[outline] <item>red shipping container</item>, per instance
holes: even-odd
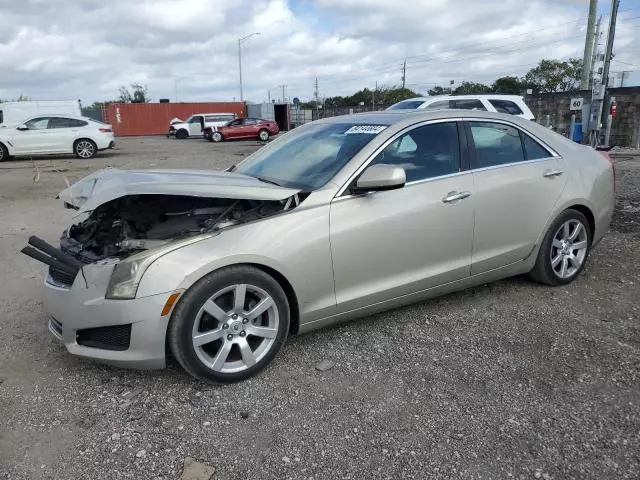
[[[113,126],[115,136],[138,136],[167,134],[171,119],[178,118],[184,120],[191,115],[198,113],[232,113],[239,117],[246,117],[246,106],[244,102],[208,102],[204,103],[113,103],[106,106],[105,113],[105,121]]]

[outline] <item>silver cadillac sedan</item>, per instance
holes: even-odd
[[[614,169],[608,158],[588,147],[578,145],[533,122],[513,116],[484,112],[443,110],[432,112],[379,112],[323,119],[294,129],[226,171],[159,170],[143,171],[100,170],[60,193],[59,197],[74,213],[71,225],[62,235],[59,247],[32,236],[22,252],[48,265],[44,291],[50,331],[75,355],[127,367],[160,368],[171,354],[191,375],[219,382],[235,382],[256,374],[273,360],[288,336],[521,273],[550,286],[569,284],[582,272],[590,250],[605,236],[614,208]]]

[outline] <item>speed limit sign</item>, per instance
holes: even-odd
[[[582,108],[584,99],[582,98],[571,98],[570,101],[570,110],[573,111],[581,110]]]

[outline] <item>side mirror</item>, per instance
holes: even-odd
[[[26,130],[30,130],[29,129],[25,124],[21,124],[16,127],[18,131],[19,130],[22,131]]]
[[[356,193],[363,193],[373,191],[382,191],[402,188],[406,182],[406,175],[403,168],[386,164],[377,164],[368,168],[361,174],[356,183],[355,187],[350,189]]]

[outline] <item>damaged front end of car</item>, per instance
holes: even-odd
[[[77,211],[73,224],[61,235],[59,249],[36,237],[30,237],[28,246],[22,249],[23,253],[49,266],[48,281],[61,288],[70,288],[85,265],[96,264],[113,269],[104,299],[135,299],[137,287],[145,271],[158,258],[176,249],[217,235],[225,229],[256,221],[291,210],[300,204],[306,195],[296,190],[264,184],[255,179],[224,172],[181,172],[177,171],[133,172],[128,177],[126,172],[109,170],[92,175],[73,185],[59,195],[67,207]],[[210,178],[207,184],[203,179]]]

